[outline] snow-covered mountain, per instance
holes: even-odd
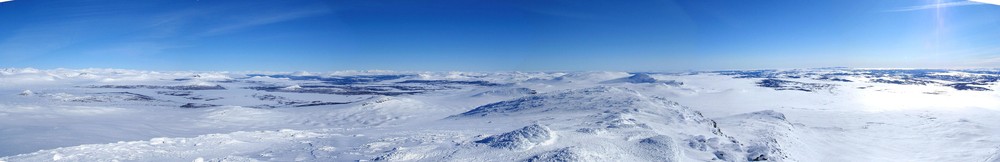
[[[499,72],[495,73],[358,71],[320,72],[178,72],[107,69],[58,69],[0,68],[0,161],[492,161],[997,161],[1000,156],[1000,93],[996,91],[1000,69],[860,69],[838,68],[781,70],[742,70],[672,73],[630,72]]]

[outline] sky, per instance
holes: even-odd
[[[67,68],[113,68],[151,70],[214,70],[237,71],[262,70],[287,71],[385,70],[426,71],[593,71],[597,70],[662,71],[835,67],[881,68],[1000,68],[1000,4],[1000,0],[752,0],[637,0],[623,1],[589,0],[255,0],[0,0],[0,67]]]

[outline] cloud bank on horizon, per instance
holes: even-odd
[[[20,1],[0,0],[0,19],[7,20],[0,28],[0,65],[14,67],[59,68],[117,68],[159,70],[307,70],[314,71],[358,69],[421,70],[678,70],[831,67],[909,67],[932,68],[1000,67],[1000,62],[986,61],[1000,59],[1000,48],[991,42],[1000,38],[1000,7],[984,4],[1000,4],[1000,0],[952,1],[925,5],[918,1],[895,1],[887,2],[824,0],[805,2],[790,0],[751,2],[724,0],[687,1],[643,0],[630,3],[612,2],[585,2],[560,0],[523,2],[492,0],[471,2],[458,0],[372,1],[324,1],[320,0],[245,2],[152,0],[148,1]],[[947,10],[929,10],[935,8],[951,8]]]

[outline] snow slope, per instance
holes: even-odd
[[[407,72],[379,71],[295,72],[168,72],[109,69],[54,69],[0,68],[0,161],[491,161],[1000,161],[1000,94],[997,83],[999,70],[884,69],[825,69],[757,70],[673,73],[583,72]]]

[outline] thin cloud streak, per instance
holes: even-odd
[[[914,6],[897,9],[891,10],[886,11],[888,12],[901,12],[914,11],[932,9],[942,8],[953,7],[965,6],[976,5],[983,5],[984,3],[969,1],[962,1],[958,2],[951,2],[936,4],[931,4],[918,6]]]
[[[330,10],[323,8],[325,9],[319,9],[307,10],[291,12],[270,15],[263,17],[253,17],[253,19],[232,24],[211,29],[207,31],[202,34],[204,36],[208,36],[226,33],[246,28],[271,24],[278,23],[291,20],[322,14],[330,12]]]
[[[152,41],[154,42],[132,42],[116,44],[105,48],[96,49],[91,51],[83,52],[81,54],[88,54],[98,56],[107,56],[111,55],[122,56],[129,56],[152,55],[161,54],[168,50],[186,47],[186,46],[170,44],[171,43],[158,42]]]

